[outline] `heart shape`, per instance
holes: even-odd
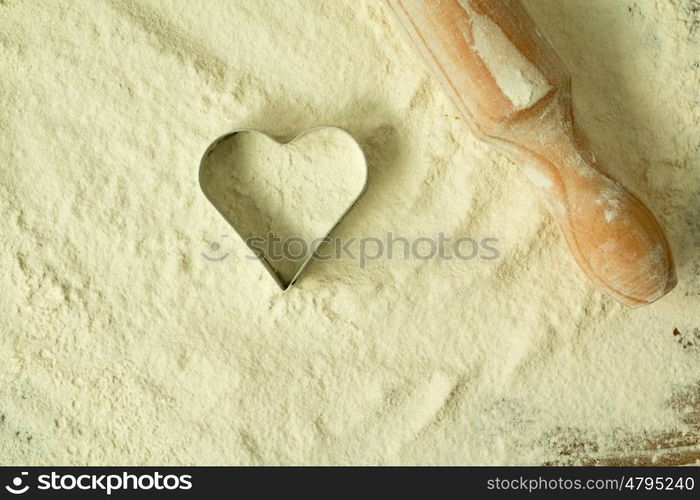
[[[332,126],[321,126],[304,131],[288,142],[280,142],[265,133],[250,129],[237,130],[216,139],[207,149],[201,160],[199,174],[200,187],[208,199],[250,248],[283,290],[291,287],[318,253],[322,240],[328,237],[365,191],[367,183],[367,169],[365,156],[357,141],[343,129]],[[291,250],[293,242],[299,251],[292,255]],[[303,240],[305,251],[301,252]]]

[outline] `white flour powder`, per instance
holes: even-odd
[[[510,101],[516,110],[529,108],[545,96],[550,88],[541,72],[520,52],[494,22],[486,16],[477,13],[469,7],[468,2],[461,0],[463,7],[470,12],[474,48],[495,79],[497,84]]]

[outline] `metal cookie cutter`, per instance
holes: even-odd
[[[367,161],[363,149],[355,138],[343,128],[329,125],[324,125],[307,129],[288,141],[280,141],[268,134],[254,129],[238,129],[219,137],[211,143],[203,155],[199,167],[199,183],[203,193],[209,201],[224,218],[255,255],[282,290],[286,291],[296,283],[309,264],[319,255],[319,251],[325,241],[333,232],[366,191],[368,183]],[[364,175],[361,189],[346,209],[332,225],[325,235],[319,235],[323,240],[306,258],[291,279],[287,280],[276,271],[274,265],[265,254],[251,244],[242,233],[228,214],[220,207],[207,189],[203,181],[205,165],[208,158],[220,143],[237,135],[257,134],[266,137],[280,146],[290,145],[308,134],[328,129],[337,131],[349,138],[359,151],[362,159],[362,166]]]

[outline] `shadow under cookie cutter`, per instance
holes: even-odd
[[[249,248],[283,291],[288,290],[298,281],[305,270],[314,259],[319,256],[319,250],[334,231],[367,190],[368,182],[368,172],[366,156],[359,142],[347,131],[341,127],[329,125],[322,125],[305,130],[287,141],[280,141],[269,134],[255,129],[245,128],[235,130],[219,137],[210,144],[203,155],[199,167],[199,182],[200,188],[208,200],[217,210]],[[258,134],[266,137],[280,146],[290,145],[308,134],[328,129],[340,132],[349,138],[358,149],[361,155],[362,161],[363,176],[362,187],[358,193],[345,210],[331,226],[325,235],[320,236],[321,241],[309,254],[291,279],[285,280],[276,270],[266,255],[257,248],[253,247],[245,236],[241,233],[236,224],[218,205],[206,188],[203,181],[205,164],[207,159],[221,142],[240,134]]]

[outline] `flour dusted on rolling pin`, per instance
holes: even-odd
[[[515,163],[524,164],[523,171],[537,188],[550,207],[579,266],[598,288],[628,306],[649,304],[667,293],[677,282],[670,248],[661,227],[647,207],[615,181],[600,171],[582,130],[574,126],[569,74],[546,40],[542,38],[522,5],[516,0],[436,0],[430,3],[419,0],[390,0],[410,37],[450,93],[467,121],[471,122],[478,135],[509,155]]]
[[[469,12],[472,25],[472,34],[475,50],[479,55],[499,87],[517,110],[529,108],[541,99],[549,92],[550,88],[543,75],[517,48],[496,24],[486,16],[476,13],[469,5],[469,0],[459,0],[462,7]]]

